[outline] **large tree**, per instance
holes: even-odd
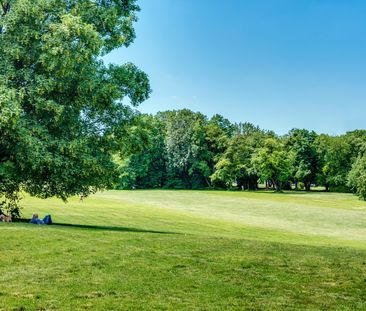
[[[205,116],[200,113],[196,113],[187,109],[167,111],[158,115],[165,124],[165,149],[167,161],[167,180],[165,186],[175,188],[199,188],[207,186],[208,178],[211,172],[210,171],[208,163],[210,157],[205,140],[205,127],[207,120]]]
[[[118,156],[116,154],[116,160],[119,165],[120,177],[120,181],[117,188],[121,189],[146,188],[159,188],[163,187],[166,181],[166,163],[165,140],[165,125],[160,118],[151,115],[141,114],[134,119],[137,120],[137,124],[133,128],[134,138],[129,141],[134,142],[135,150],[137,146],[139,149],[130,154],[130,148],[127,149],[127,154]]]
[[[150,91],[147,75],[130,62],[121,66],[104,64],[102,56],[117,48],[130,45],[135,37],[133,26],[139,8],[133,0],[0,0],[0,195],[14,199],[18,190],[24,190],[35,196],[44,197],[56,196],[65,199],[71,195],[82,193],[86,195],[98,189],[110,186],[115,180],[115,166],[111,155],[119,150],[124,141],[129,121],[134,112],[123,100],[126,96],[133,107],[148,98]]]
[[[288,152],[293,154],[294,158],[293,172],[292,175],[297,189],[297,182],[300,181],[304,183],[306,191],[310,191],[311,183],[315,182],[315,180],[319,170],[319,161],[317,152],[315,142],[317,135],[314,131],[309,131],[305,129],[293,129],[288,133],[286,143]]]
[[[292,153],[288,153],[285,149],[284,144],[280,138],[272,137],[274,138],[267,138],[264,142],[263,147],[256,149],[256,150],[253,156],[252,161],[255,170],[262,180],[271,182],[271,183],[277,191],[282,190],[283,186],[287,183],[291,175],[291,171],[293,159]]]
[[[257,188],[259,176],[253,167],[252,158],[256,150],[262,145],[265,138],[272,135],[272,133],[267,133],[259,128],[249,123],[239,123],[234,126],[235,128],[234,133],[230,139],[228,140],[227,147],[220,157],[215,166],[216,169],[211,178],[215,182],[221,181],[225,183],[227,188],[231,188],[235,184],[240,189],[247,189],[254,190]]]
[[[318,155],[319,163],[319,170],[317,178],[318,183],[325,186],[327,192],[336,189],[346,190],[347,178],[348,172],[350,171],[352,163],[352,152],[350,144],[347,141],[344,135],[340,136],[330,136],[325,134],[321,134],[316,138],[315,143]]]

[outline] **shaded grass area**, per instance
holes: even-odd
[[[111,231],[132,232],[138,233],[138,232],[143,233],[147,233],[166,234],[177,234],[177,233],[165,231],[160,231],[148,230],[136,228],[127,227],[107,226],[86,225],[78,224],[60,223],[56,223],[56,222],[52,224],[55,226],[70,227],[74,228],[89,229],[94,230]]]
[[[262,201],[264,205],[270,202],[283,209],[284,217],[288,217],[289,210],[277,194],[272,198],[267,194],[252,194],[157,191],[147,192],[105,192],[83,202],[74,199],[66,206],[56,200],[39,200],[26,198],[24,214],[28,218],[32,212],[51,213],[58,225],[46,226],[31,225],[24,223],[0,224],[0,232],[3,243],[0,243],[0,310],[204,310],[281,310],[285,309],[312,310],[366,310],[366,253],[365,242],[357,235],[352,239],[352,226],[349,222],[342,230],[351,229],[347,239],[343,240],[337,236],[317,234],[304,234],[300,227],[298,232],[288,231],[276,225],[278,214],[274,213],[274,224],[271,228],[257,224],[250,218],[246,224],[244,220],[221,218],[220,203],[228,201],[227,208],[236,211],[235,201],[238,197],[249,204],[253,198]],[[323,200],[318,206],[314,204],[309,209],[322,210],[328,200],[331,206],[335,198],[327,194],[317,199],[308,194],[309,200]],[[355,198],[342,196],[338,199],[353,202],[362,218],[365,212]],[[352,207],[343,208],[327,206],[330,216],[336,208],[348,212],[354,211]],[[210,213],[197,212],[201,205],[211,205]],[[180,196],[186,196],[186,206],[182,209]],[[303,204],[300,199],[293,197],[293,204]],[[267,217],[274,211],[270,208]]]

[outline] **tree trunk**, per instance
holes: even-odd
[[[207,184],[210,189],[212,188],[212,186],[210,182],[206,176],[204,176],[204,178]]]
[[[281,191],[281,187],[279,182],[277,182],[274,180],[272,180],[273,187],[274,187],[276,191]]]

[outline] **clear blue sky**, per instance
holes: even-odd
[[[135,42],[127,49],[119,49],[107,56],[106,60],[115,63],[133,62],[149,75],[153,91],[151,98],[139,107],[140,111],[150,113],[171,109],[188,108],[211,116],[217,112],[234,122],[247,121],[282,134],[295,127],[313,129],[318,132],[337,134],[358,128],[365,129],[366,105],[366,0],[148,0],[140,0],[141,11],[135,28],[137,35]]]

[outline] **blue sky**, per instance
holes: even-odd
[[[152,0],[139,0],[141,10],[136,28],[137,38],[129,48],[116,50],[106,57],[107,61],[120,64],[129,61],[134,63],[149,75],[153,91],[150,98],[139,107],[140,111],[150,113],[172,109],[188,108],[194,111],[199,111],[209,116],[218,113],[235,122],[251,122],[263,128],[273,130],[281,135],[294,127],[312,129],[320,133],[339,134],[358,128],[365,129],[366,103],[366,1],[362,0]]]

